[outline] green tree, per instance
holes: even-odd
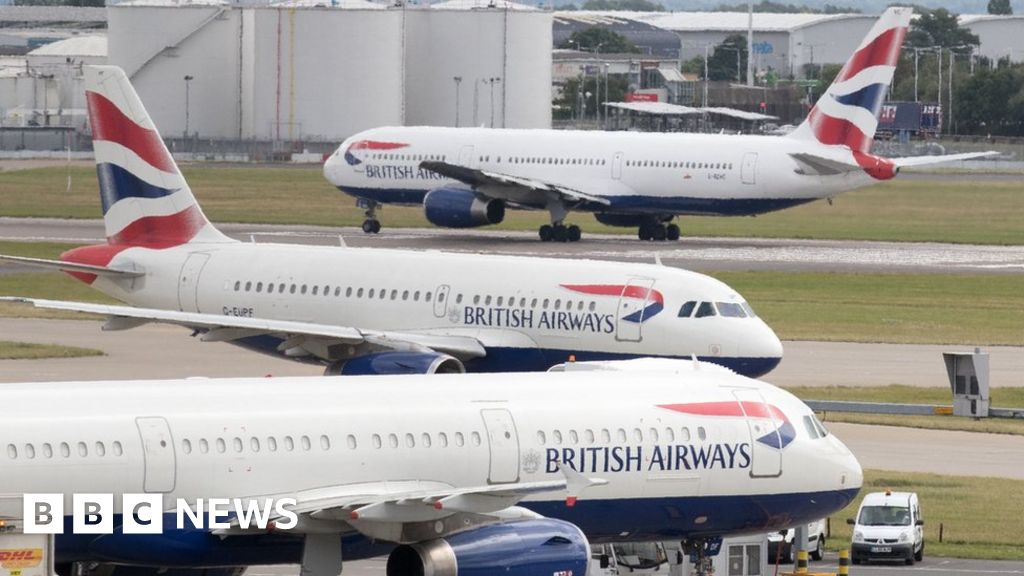
[[[742,81],[742,76],[746,68],[747,56],[747,41],[744,34],[734,34],[726,37],[722,43],[714,47],[714,52],[708,57],[708,75],[711,81]],[[739,53],[739,61],[737,66],[737,53]]]
[[[907,35],[906,41],[910,46],[923,47],[940,46],[944,48],[951,48],[961,54],[969,52],[972,46],[977,46],[980,42],[979,37],[966,29],[959,26],[957,15],[942,8],[922,12],[920,16],[911,22],[910,30]]]
[[[631,11],[650,12],[659,12],[665,10],[664,6],[657,2],[653,2],[648,0],[587,0],[582,6],[583,10]]]
[[[1012,6],[1010,0],[989,0],[987,7],[988,14],[997,15],[1012,15],[1013,13]]]
[[[578,118],[581,104],[585,103],[587,117],[594,118],[598,106],[603,106],[603,102],[620,102],[625,100],[625,95],[628,90],[628,81],[625,75],[609,75],[607,79],[607,97],[605,93],[605,77],[597,78],[593,76],[587,76],[581,87],[581,77],[569,78],[562,88],[561,96],[554,101],[553,117],[560,119]]]
[[[985,135],[1024,136],[1024,65],[1018,64],[1014,66],[1001,66],[995,69],[984,67],[978,68],[973,76],[956,86],[954,96],[954,104],[955,132],[960,133],[971,133]]]
[[[592,27],[573,32],[568,40],[557,46],[564,49],[576,49],[590,51],[595,51],[599,53],[641,53],[640,49],[624,36],[608,29],[597,27]]]

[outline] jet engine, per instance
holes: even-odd
[[[470,189],[441,187],[429,191],[425,197],[423,203],[426,218],[434,225],[451,228],[466,228],[497,224],[503,221],[505,214],[505,202],[499,199],[488,198]]]
[[[464,373],[465,369],[461,361],[447,354],[428,352],[393,351],[366,355],[335,363],[326,370],[325,374],[342,375],[383,375],[406,374]]]
[[[577,526],[563,521],[550,519],[540,519],[490,525],[434,540],[396,547],[387,560],[386,576],[492,576],[497,573],[506,576],[530,576],[538,574],[586,574],[590,553],[588,541]]]

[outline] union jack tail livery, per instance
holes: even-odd
[[[841,70],[834,81],[813,107],[805,121],[792,135],[798,138],[812,138],[825,145],[843,145],[852,150],[859,163],[863,163],[861,156],[869,153],[878,122],[878,116],[888,88],[892,81],[900,50],[912,16],[912,9],[907,7],[893,7],[885,11]]]
[[[107,240],[110,246],[161,249],[193,242],[231,242],[207,220],[126,75],[120,68],[112,66],[90,66],[85,69],[85,84]]]

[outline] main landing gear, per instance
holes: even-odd
[[[558,242],[575,242],[580,240],[581,236],[581,229],[576,225],[565,226],[563,223],[559,222],[552,225],[542,225],[539,229],[538,233],[541,240],[545,242],[553,241]]]
[[[362,229],[364,233],[371,234],[377,234],[381,229],[381,224],[376,216],[376,211],[379,206],[377,202],[360,198],[357,201],[357,207],[365,209],[365,213],[366,218],[362,224]]]
[[[670,224],[666,225],[659,222],[641,223],[638,232],[638,236],[640,240],[649,241],[677,241],[680,237],[680,229],[678,225],[674,224]]]

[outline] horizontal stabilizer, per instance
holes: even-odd
[[[908,167],[929,165],[948,162],[969,160],[979,158],[995,156],[999,155],[999,152],[993,151],[979,152],[963,153],[943,155],[933,155],[893,158],[889,159],[898,167]]]
[[[859,165],[847,163],[837,160],[807,153],[790,153],[790,156],[801,166],[797,171],[801,175],[822,176],[829,176],[852,172],[861,171],[862,169]]]
[[[0,261],[6,261],[26,265],[59,270],[64,271],[86,273],[116,278],[129,278],[142,276],[145,272],[117,269],[94,265],[67,262],[56,260],[34,258],[5,255],[0,255]]]

